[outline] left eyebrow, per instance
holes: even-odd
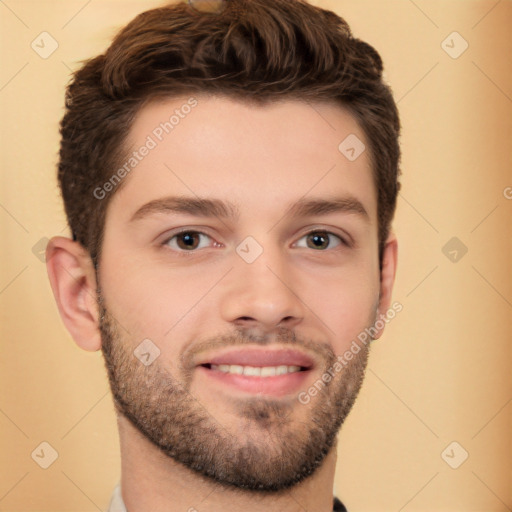
[[[367,221],[370,220],[369,214],[360,201],[351,195],[346,197],[336,198],[328,200],[326,199],[301,199],[291,206],[286,215],[298,217],[317,216],[340,212],[357,214]]]

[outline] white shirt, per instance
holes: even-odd
[[[107,512],[127,512],[124,502],[122,498],[121,492],[120,481],[114,489],[109,506]]]

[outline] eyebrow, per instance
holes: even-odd
[[[154,214],[163,213],[182,213],[205,217],[215,217],[226,219],[238,220],[240,213],[237,205],[231,202],[215,199],[197,198],[184,196],[170,196],[153,200],[143,205],[132,215],[130,222],[142,219]],[[288,209],[285,216],[302,217],[324,215],[339,212],[356,214],[369,222],[369,216],[367,211],[359,200],[352,196],[329,199],[309,199],[301,198]]]
[[[153,214],[160,213],[186,213],[198,216],[227,218],[238,219],[239,215],[238,208],[232,203],[214,199],[197,198],[182,196],[172,196],[153,200],[140,207],[131,217],[130,222],[141,219]]]
[[[294,204],[287,212],[287,215],[299,217],[303,217],[328,214],[340,212],[357,214],[367,220],[369,220],[369,215],[361,202],[353,196],[348,197],[329,199],[301,199]]]

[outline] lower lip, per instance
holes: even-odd
[[[311,373],[309,370],[302,371],[267,377],[249,376],[227,373],[207,368],[203,366],[196,367],[199,372],[207,377],[227,386],[249,393],[277,396],[283,396],[298,392],[304,387],[304,383]]]

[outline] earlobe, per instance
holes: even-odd
[[[383,257],[382,268],[380,276],[380,299],[377,314],[376,322],[383,317],[385,317],[388,310],[391,306],[392,292],[396,273],[398,252],[398,243],[395,235],[392,232],[388,237],[384,248]],[[380,338],[384,330],[383,326],[374,337],[374,339]],[[385,321],[380,323],[385,325]]]
[[[101,347],[101,338],[98,321],[98,307],[96,297],[97,284],[93,265],[89,255],[80,243],[64,237],[52,237],[46,249],[46,263],[48,275],[55,299],[63,322],[77,344],[86,351],[98,351]]]

